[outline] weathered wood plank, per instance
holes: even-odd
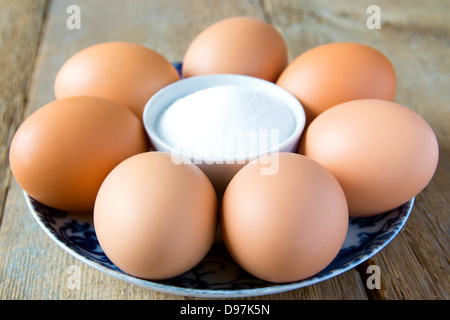
[[[22,120],[30,78],[39,41],[47,4],[46,0],[34,1],[12,1],[0,0],[0,7],[0,120],[0,139],[1,143],[0,156],[0,225],[1,223],[5,199],[10,178],[9,161],[9,146],[16,129]]]

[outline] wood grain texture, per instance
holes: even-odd
[[[378,1],[382,16],[382,29],[370,30],[366,27],[367,9],[372,1],[299,1],[277,0],[242,1],[200,0],[154,0],[75,1],[81,10],[81,30],[69,30],[66,26],[67,8],[74,1],[66,0],[51,1],[46,15],[46,1],[24,0],[17,3],[5,0],[0,0],[2,8],[0,22],[1,40],[0,61],[1,65],[0,84],[2,154],[0,166],[2,217],[0,229],[0,299],[83,299],[96,300],[119,299],[196,299],[157,292],[126,283],[96,270],[79,261],[59,247],[43,232],[28,212],[21,189],[11,176],[6,158],[11,138],[21,121],[33,111],[54,99],[53,83],[57,70],[72,54],[92,44],[113,40],[131,41],[151,47],[172,61],[180,61],[192,38],[207,26],[223,18],[235,15],[244,15],[262,18],[276,26],[283,34],[288,44],[291,59],[313,46],[332,41],[355,41],[372,45],[387,55],[393,63],[398,75],[398,89],[396,100],[421,114],[430,124],[437,134],[441,150],[439,167],[432,182],[417,198],[411,217],[399,235],[379,253],[358,267],[336,277],[315,285],[284,293],[248,299],[448,299],[450,295],[449,242],[450,141],[449,128],[450,118],[448,85],[450,78],[450,23],[447,17],[450,6],[447,0],[435,0],[425,7],[418,1]],[[374,263],[381,269],[382,286],[380,290],[369,290],[366,285],[366,268]],[[70,289],[71,265],[77,267],[81,275],[80,288]]]
[[[23,119],[24,106],[26,102],[29,83],[36,54],[46,10],[46,1],[18,1],[14,2],[2,0],[0,4],[0,74],[0,139],[2,143],[0,151],[0,206],[3,210],[7,189],[10,179],[10,173],[8,160],[9,146],[16,129]],[[2,212],[0,212],[0,225],[2,218]]]

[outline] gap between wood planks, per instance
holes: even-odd
[[[265,0],[259,0],[260,5],[262,9],[264,17],[264,20],[268,23],[272,25],[274,25],[274,22],[272,18],[272,8],[270,2],[269,2]]]

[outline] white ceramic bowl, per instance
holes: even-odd
[[[291,93],[271,82],[257,78],[243,75],[231,74],[215,74],[191,77],[182,79],[163,88],[153,95],[146,105],[143,114],[143,119],[144,125],[154,150],[166,152],[174,154],[182,158],[188,159],[196,164],[203,170],[210,180],[215,188],[218,195],[222,194],[231,179],[241,167],[253,159],[275,152],[294,152],[298,145],[300,138],[305,126],[305,113],[303,108],[299,101]],[[289,108],[294,118],[295,123],[295,127],[290,136],[280,142],[267,151],[251,154],[244,158],[237,158],[232,160],[223,158],[218,159],[196,158],[195,154],[185,150],[180,151],[166,141],[160,136],[155,128],[161,114],[176,100],[184,97],[196,91],[222,85],[229,85],[261,92],[273,99],[279,100],[285,107]]]

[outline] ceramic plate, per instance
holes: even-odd
[[[207,255],[196,267],[181,276],[163,281],[150,281],[134,277],[126,274],[116,267],[105,255],[97,240],[92,220],[92,214],[79,214],[59,211],[48,207],[34,200],[24,192],[25,198],[31,213],[42,228],[58,245],[75,257],[89,265],[105,273],[128,282],[157,291],[173,294],[196,297],[229,298],[247,297],[274,294],[304,287],[326,280],[349,270],[373,256],[391,241],[398,233],[407,221],[414,203],[414,198],[403,205],[391,211],[369,218],[350,218],[347,236],[341,250],[329,266],[314,276],[301,281],[283,284],[276,284],[257,279],[246,272],[234,262],[221,241],[216,241]],[[181,75],[182,62],[172,63]]]
[[[317,283],[338,275],[349,270],[373,256],[389,243],[398,233],[407,221],[414,203],[414,198],[403,205],[391,211],[369,218],[350,218],[348,232],[342,248],[336,257],[329,266],[314,276],[301,281],[283,284],[275,284],[255,278],[243,270],[234,262],[221,241],[216,241],[207,255],[196,267],[186,273],[175,278],[162,281],[150,281],[134,277],[126,274],[117,268],[107,257],[102,250],[97,240],[92,220],[92,214],[79,214],[61,211],[50,208],[34,200],[24,192],[26,201],[33,216],[45,232],[61,247],[75,257],[93,267],[112,276],[143,287],[167,293],[193,297],[234,298],[267,295],[288,291]]]

